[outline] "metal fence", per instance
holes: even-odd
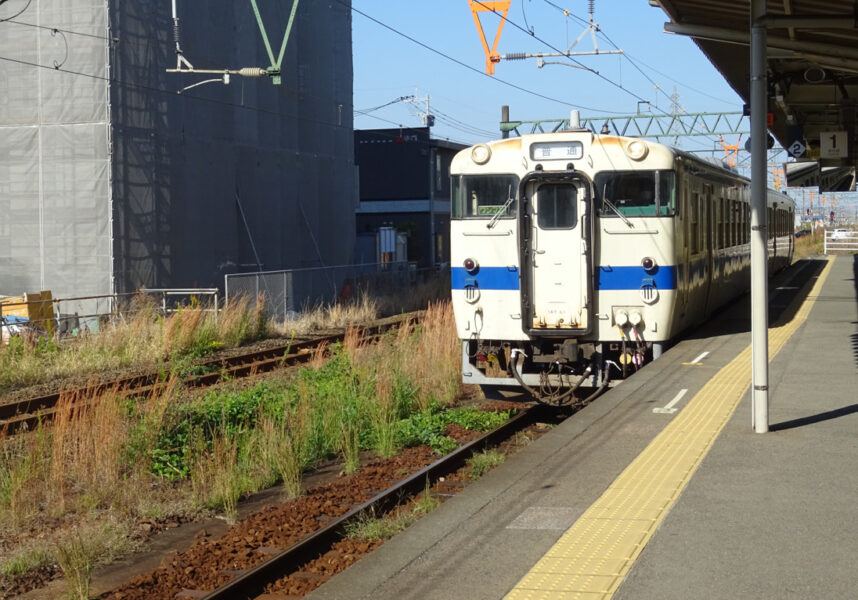
[[[361,293],[370,292],[375,295],[399,293],[407,289],[414,280],[416,272],[408,262],[390,262],[261,272],[233,274],[225,275],[226,302],[245,296],[253,304],[260,295],[264,296],[265,311],[268,316],[284,320],[295,316],[302,311],[321,305],[328,305],[344,302]]]
[[[60,335],[99,331],[107,324],[130,318],[144,307],[155,308],[164,316],[183,307],[193,306],[218,312],[220,291],[216,288],[188,288],[184,289],[142,289],[134,293],[65,298],[29,299],[25,301],[7,301],[0,303],[0,324],[6,328],[5,333],[31,328],[41,332],[56,333]]]
[[[824,244],[824,253],[828,254],[832,252],[858,252],[858,230],[835,229],[825,231]]]

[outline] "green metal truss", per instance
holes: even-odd
[[[606,126],[610,134],[658,139],[694,136],[710,136],[747,134],[750,130],[749,118],[738,111],[733,112],[681,113],[667,113],[661,114],[647,113],[625,116],[608,116],[580,117],[581,126],[599,134]],[[546,119],[533,121],[509,121],[500,123],[500,131],[518,136],[529,133],[542,133],[555,132],[568,128],[569,119]]]

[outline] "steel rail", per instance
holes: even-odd
[[[550,411],[548,407],[536,405],[521,412],[496,429],[466,444],[356,507],[303,540],[296,543],[203,596],[201,600],[242,600],[254,598],[264,593],[267,586],[281,578],[299,570],[300,566],[316,558],[331,548],[334,543],[344,537],[347,524],[360,518],[366,514],[383,514],[402,502],[403,498],[413,496],[425,489],[427,482],[432,483],[462,467],[471,456],[488,447],[497,445]]]

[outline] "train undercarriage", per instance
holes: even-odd
[[[556,339],[547,338],[523,341],[470,339],[463,342],[463,373],[465,382],[486,386],[523,388],[537,401],[553,405],[573,404],[589,394],[597,395],[607,388],[618,383],[653,359],[653,352],[660,354],[663,346],[634,339],[604,342],[583,341],[576,338]]]

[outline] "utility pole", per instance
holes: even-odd
[[[419,89],[416,88],[414,96],[403,98],[403,101],[416,105],[417,112],[414,114],[423,121],[423,125],[431,128],[435,122],[435,117],[431,114],[430,105],[430,95],[428,94],[424,97],[419,97]],[[425,105],[425,110],[419,110]]]

